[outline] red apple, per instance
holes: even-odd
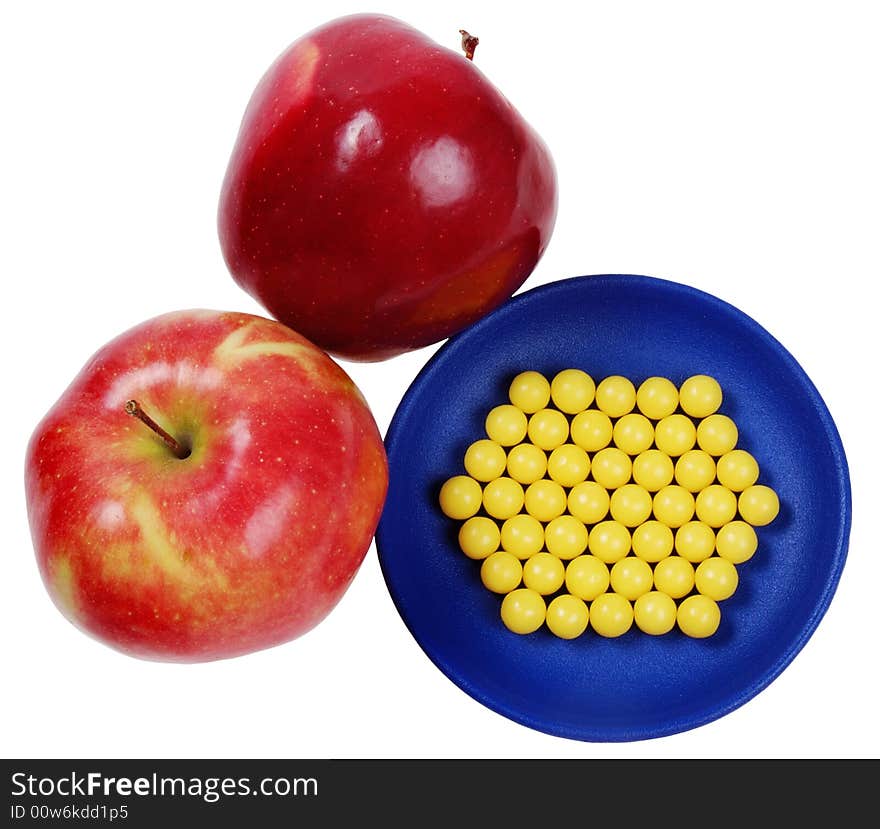
[[[397,19],[376,15],[356,15],[333,21],[296,40],[269,68],[248,104],[223,184],[219,210],[219,235],[226,262],[236,281],[275,316],[327,350],[350,359],[379,360],[438,341],[467,326],[506,300],[531,273],[548,243],[556,215],[556,177],[550,154],[541,139],[469,58],[440,46]]]
[[[108,644],[138,657],[175,661],[200,661],[234,656],[285,642],[311,629],[336,605],[354,576],[372,540],[386,492],[387,470],[383,444],[366,402],[344,371],[314,345],[278,322],[240,313],[189,311],[163,315],[123,333],[96,353],[38,426],[26,452],[26,490],[31,531],[41,574],[56,605],[74,624]]]

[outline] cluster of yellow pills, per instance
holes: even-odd
[[[719,603],[734,594],[738,584],[737,566],[752,558],[759,544],[754,527],[769,524],[779,512],[779,498],[771,488],[757,483],[760,468],[751,454],[737,447],[738,429],[732,418],[719,413],[723,391],[716,380],[706,375],[691,376],[678,387],[667,378],[649,377],[637,387],[624,376],[608,376],[597,385],[585,371],[567,368],[549,380],[537,371],[523,371],[509,386],[509,403],[494,407],[485,419],[486,437],[470,444],[464,456],[465,473],[444,482],[438,500],[446,516],[463,522],[457,538],[466,556],[481,561],[480,577],[487,589],[502,595],[501,619],[512,632],[528,635],[544,625],[564,640],[580,636],[589,627],[604,637],[618,637],[635,625],[647,634],[663,635],[677,626],[686,635],[700,639],[714,634],[721,620]]]

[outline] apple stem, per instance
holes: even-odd
[[[144,412],[139,403],[135,400],[128,400],[125,404],[125,412],[141,421],[159,436],[177,458],[182,460],[187,458],[192,453],[189,448],[178,441]]]
[[[473,60],[475,50],[479,42],[479,38],[472,35],[462,28],[458,31],[461,35],[461,47],[465,54],[465,57],[469,60]]]

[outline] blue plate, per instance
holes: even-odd
[[[745,703],[778,676],[806,643],[829,605],[846,560],[852,501],[846,459],[835,425],[817,390],[792,356],[755,321],[722,300],[686,286],[649,277],[616,275],[569,278],[523,293],[447,343],[430,360],[405,394],[385,437],[390,465],[390,488],[377,536],[380,564],[391,595],[408,629],[431,660],[460,688],[491,709],[528,727],[562,737],[593,741],[627,741],[664,736],[706,724]],[[483,421],[490,407],[505,402],[508,383],[520,370],[535,369],[549,376],[566,367],[580,367],[596,378],[622,373],[635,382],[656,374],[679,383],[696,372],[715,375],[725,391],[721,411],[736,419],[741,445],[761,464],[761,480],[779,492],[783,508],[775,522],[759,530],[759,548],[753,559],[739,566],[740,584],[733,597],[722,603],[722,625],[712,638],[694,641],[675,631],[656,638],[634,629],[618,639],[603,639],[591,631],[572,641],[559,640],[544,628],[528,637],[511,634],[499,620],[500,597],[481,586],[478,564],[457,550],[458,523],[443,516],[436,503],[442,481],[463,471],[462,459],[469,442],[484,436]]]

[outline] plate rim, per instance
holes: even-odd
[[[848,554],[852,515],[852,499],[849,467],[839,430],[824,400],[808,374],[784,345],[747,313],[717,296],[683,283],[648,275],[613,273],[570,276],[539,285],[518,294],[442,344],[429,358],[410,383],[397,405],[384,438],[390,468],[398,434],[409,417],[413,398],[428,376],[445,363],[461,342],[465,342],[500,316],[514,312],[518,306],[544,296],[596,281],[605,284],[621,281],[678,294],[715,306],[726,315],[732,314],[756,336],[778,353],[802,383],[822,423],[834,463],[834,468],[841,494],[839,531],[834,548],[829,573],[820,596],[799,634],[781,653],[768,669],[723,705],[697,715],[679,717],[656,727],[575,727],[545,721],[499,703],[490,695],[483,694],[449,662],[430,650],[415,632],[403,599],[398,595],[383,552],[386,536],[384,509],[375,537],[380,570],[393,603],[405,626],[420,649],[447,679],[483,706],[519,724],[552,736],[587,742],[628,742],[660,738],[694,729],[724,717],[755,697],[777,679],[809,641],[828,609],[838,586]]]

